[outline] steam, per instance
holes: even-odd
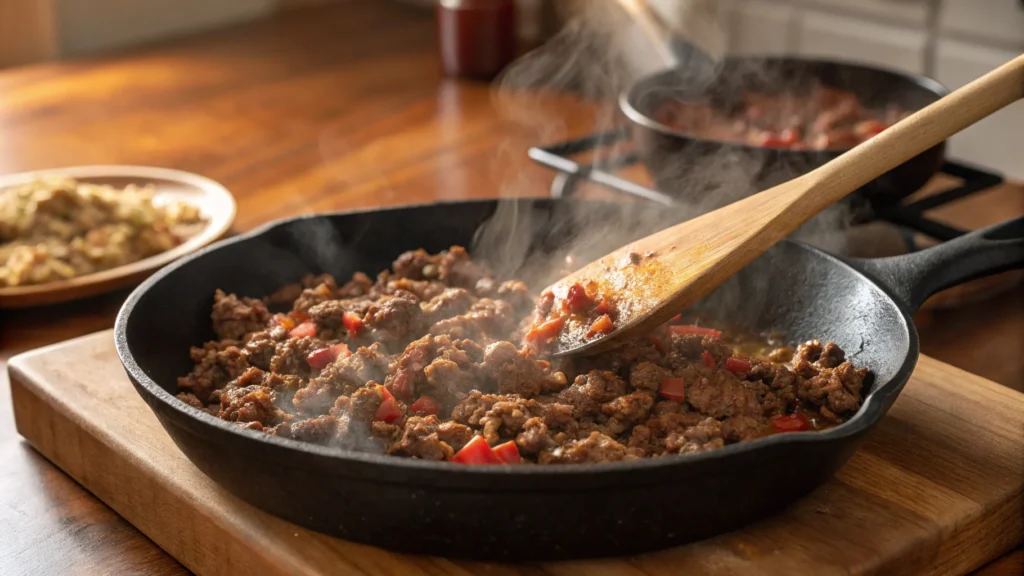
[[[764,178],[762,167],[754,166],[741,153],[724,151],[712,157],[690,158],[677,156],[661,174],[661,190],[678,200],[670,209],[643,201],[623,201],[611,211],[585,209],[571,202],[561,203],[553,214],[531,209],[528,204],[513,198],[543,195],[533,182],[519,174],[502,174],[498,183],[502,198],[493,217],[479,228],[471,246],[474,257],[486,262],[499,277],[520,277],[535,289],[546,285],[569,270],[565,258],[571,254],[580,265],[640,237],[723,206],[755,192],[755,177]],[[556,37],[512,64],[492,86],[492,100],[499,115],[531,136],[534,145],[551,144],[594,132],[608,131],[625,125],[618,106],[618,97],[636,81],[665,67],[648,39],[614,0],[573,2],[576,11]],[[727,34],[715,27],[714,2],[650,2],[677,31],[689,32],[689,40],[716,58],[726,50]],[[846,253],[845,232],[851,219],[850,210],[837,206],[808,223],[793,236],[834,252]],[[598,165],[631,150],[629,141],[598,148],[589,160]],[[509,141],[499,152],[499,165],[509,165],[504,159],[525,155],[526,150]],[[787,179],[800,171],[800,167],[775,166],[777,173],[769,176],[770,186]],[[585,116],[586,130],[570,132],[566,112]],[[729,73],[765,80],[764,71],[752,64],[750,68]],[[721,72],[717,69],[696,84],[696,91],[707,90],[713,80],[733,80],[714,77]],[[537,247],[537,235],[551,239],[553,246]]]

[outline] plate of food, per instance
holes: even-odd
[[[57,303],[91,296],[136,283],[164,265],[220,238],[230,229],[237,209],[231,193],[217,182],[192,173],[156,167],[111,165],[70,167],[0,176],[0,308],[17,308]]]

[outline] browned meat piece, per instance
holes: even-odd
[[[371,330],[375,340],[391,343],[405,343],[423,333],[426,327],[425,319],[418,300],[415,295],[401,290],[393,296],[380,300],[369,307],[364,320],[365,325]]]
[[[317,325],[317,336],[323,340],[334,340],[343,339],[349,335],[343,323],[343,315],[347,312],[357,313],[361,319],[373,303],[370,299],[361,298],[359,299],[328,300],[315,305],[309,308],[308,312],[309,318]]]
[[[430,396],[445,406],[451,406],[464,398],[475,388],[477,379],[471,371],[465,370],[456,362],[442,358],[436,358],[423,371],[425,379],[425,384],[419,392]]]
[[[521,454],[536,454],[554,445],[554,443],[549,434],[549,430],[543,419],[538,417],[533,417],[528,419],[524,422],[520,433],[516,436],[515,441],[519,449]]]
[[[860,397],[863,387],[867,381],[869,376],[869,372],[866,368],[856,369],[849,361],[845,361],[836,367],[833,373],[839,377],[845,387],[850,393]]]
[[[489,277],[491,275],[486,270],[472,261],[464,248],[459,246],[453,246],[447,251],[442,252],[439,256],[439,279],[452,286],[472,289],[481,278]]]
[[[543,366],[535,360],[526,356],[508,341],[499,341],[486,348],[480,372],[496,382],[496,388],[500,394],[515,394],[526,397],[531,397],[556,391],[565,387],[567,383],[565,376],[560,372],[551,373]]]
[[[364,273],[360,272],[356,272],[350,281],[346,283],[337,290],[337,297],[344,299],[358,298],[367,294],[374,282]]]
[[[701,356],[704,349],[702,342],[703,336],[692,334],[679,334],[671,333],[669,337],[670,339],[670,351],[668,355],[668,360],[672,366],[676,366],[687,361],[695,362],[701,360]]]
[[[666,412],[650,418],[644,425],[651,433],[655,437],[663,439],[673,432],[681,432],[686,429],[695,425],[706,417],[696,412],[686,411],[679,412]]]
[[[256,421],[250,422],[243,422],[239,421],[234,423],[241,428],[262,432],[268,430],[261,423]]]
[[[683,372],[683,377],[686,382],[686,401],[699,411],[715,418],[725,418],[730,416],[739,415],[760,416],[762,411],[755,392],[747,387],[732,374],[724,371],[714,371],[710,377],[700,376],[695,370],[691,369]]]
[[[259,331],[265,328],[270,319],[270,314],[266,306],[262,301],[250,298],[239,299],[233,294],[227,295],[219,289],[214,293],[214,302],[211,316],[213,324],[213,328],[219,339],[242,340],[246,334]]]
[[[770,352],[767,357],[771,362],[778,363],[788,363],[794,358],[794,350],[788,346],[784,346],[775,349]]]
[[[424,314],[428,323],[432,324],[444,319],[459,315],[469,311],[476,299],[466,290],[461,288],[447,288],[443,292],[421,305]]]
[[[559,393],[558,398],[559,402],[572,405],[574,409],[574,416],[578,418],[597,415],[601,413],[601,405],[614,399],[626,393],[626,384],[615,373],[608,371],[592,370],[585,375],[577,376],[573,384]]]
[[[516,319],[511,305],[504,301],[484,298],[474,303],[466,314],[461,315],[441,320],[432,325],[428,331],[432,334],[445,334],[457,338],[468,338],[483,335],[496,335],[508,333],[516,328]]]
[[[650,428],[644,425],[637,425],[632,430],[627,444],[628,448],[641,450],[644,456],[653,456],[664,452],[664,442],[655,438]]]
[[[821,408],[822,415],[829,419],[835,419],[833,415],[846,415],[851,414],[859,408],[860,402],[860,397],[846,389],[841,379],[833,370],[825,369],[818,375],[798,383],[797,396],[801,399]]]
[[[337,425],[337,419],[329,414],[305,419],[293,419],[277,425],[273,430],[273,434],[281,437],[318,444],[327,444],[335,436]]]
[[[818,375],[819,369],[816,365],[807,360],[797,358],[793,364],[792,371],[798,376],[802,378],[810,378]]]
[[[514,309],[517,315],[522,315],[528,313],[533,307],[533,301],[529,294],[526,284],[520,281],[513,280],[503,282],[498,286],[496,298],[508,302]]]
[[[195,365],[191,373],[186,376],[178,378],[178,387],[183,391],[194,395],[202,402],[208,402],[211,391],[223,386],[240,375],[248,367],[245,358],[234,341],[223,341],[221,342],[207,342],[201,348],[193,347],[190,351],[190,356]]]
[[[277,409],[274,404],[274,394],[271,389],[263,386],[252,385],[243,387],[230,389],[221,396],[221,409],[218,417],[225,420],[236,422],[259,422],[265,426],[271,426],[284,419],[284,413]]]
[[[438,264],[439,258],[440,257],[428,254],[424,249],[418,249],[413,251],[408,251],[400,255],[393,263],[392,268],[396,276],[416,280],[431,279],[438,278],[439,270]]]
[[[537,461],[542,464],[557,463],[590,463],[618,461],[636,458],[636,456],[628,453],[627,447],[610,437],[599,432],[593,432],[584,439],[570,441],[563,445],[541,452]]]
[[[642,391],[635,391],[630,394],[618,397],[601,405],[601,412],[610,419],[606,426],[616,434],[621,434],[636,424],[647,420],[654,402],[653,398],[650,393]]]
[[[400,439],[390,447],[390,452],[427,460],[448,460],[472,438],[473,434],[472,430],[468,427],[450,422],[441,422],[434,414],[426,417],[411,416],[406,422]]]
[[[722,424],[722,437],[729,443],[744,441],[760,437],[770,432],[767,426],[766,420],[749,416],[736,416],[725,420]]]
[[[291,374],[308,377],[311,371],[307,359],[310,353],[328,346],[316,337],[307,336],[300,338],[290,338],[278,343],[275,348],[275,352],[270,362],[270,370],[280,374]]]
[[[302,277],[300,282],[284,285],[270,296],[264,299],[267,304],[292,306],[294,302],[301,294],[304,289],[309,289],[317,287],[321,284],[326,284],[330,289],[336,287],[335,279],[329,274],[323,274],[317,275],[311,274],[307,274]]]
[[[184,392],[176,394],[176,397],[183,402],[193,407],[200,409],[204,409],[205,405],[193,394]]]
[[[845,352],[839,346],[832,342],[827,342],[822,348],[818,359],[816,362],[817,365],[824,368],[834,368],[842,364],[845,358]]]
[[[374,417],[382,402],[382,391],[383,387],[376,383],[372,383],[359,389],[350,398],[339,397],[331,414],[337,417],[337,437],[342,448],[353,450],[380,452],[384,450],[387,444],[379,437],[379,433],[390,433],[392,430],[380,429],[374,430]]]
[[[278,344],[288,338],[288,331],[278,325],[273,328],[251,334],[246,344],[243,352],[244,356],[250,365],[255,366],[263,370],[270,370],[270,365]]]
[[[479,422],[483,429],[481,434],[493,446],[503,439],[513,438],[521,431],[524,424],[531,416],[528,403],[521,398],[513,396],[507,396],[495,403]]]
[[[802,360],[808,362],[813,362],[817,361],[821,354],[822,350],[822,345],[820,341],[816,340],[811,340],[797,346],[796,360]]]
[[[632,367],[630,374],[629,383],[632,388],[641,390],[658,391],[663,380],[672,376],[671,372],[657,365],[650,362],[640,362]]]
[[[514,395],[502,395],[484,394],[474,390],[453,409],[451,417],[453,421],[474,427],[483,428],[483,436],[492,444],[503,438],[513,438],[520,432],[528,419],[539,417],[548,428],[562,430],[572,426],[575,422],[572,415],[572,406],[556,402],[540,403],[533,399],[527,399]]]
[[[644,362],[660,364],[662,360],[662,355],[651,341],[645,337],[624,342],[621,346],[603,354],[578,359],[578,365],[581,372],[595,370],[607,370],[623,376],[627,376],[632,365]]]
[[[316,305],[331,299],[336,288],[333,282],[320,284],[315,287],[304,289],[299,296],[294,302],[292,307],[292,311],[295,316],[299,318],[303,318],[307,316],[310,309]]]
[[[453,448],[457,452],[463,448],[472,438],[474,434],[472,430],[468,427],[451,421],[443,421],[438,425],[437,430],[438,437]]]
[[[386,373],[387,359],[382,353],[380,344],[376,343],[368,347],[361,347],[347,357],[340,357],[326,367],[303,388],[296,393],[292,401],[296,409],[305,414],[321,414],[327,411],[341,395],[350,395],[369,382],[382,380]]]
[[[403,292],[411,294],[421,301],[428,301],[442,293],[448,286],[437,280],[415,280],[407,278],[393,276],[385,270],[378,277],[376,281],[367,293],[369,297],[376,299],[385,296],[391,296]]]
[[[701,342],[703,350],[709,352],[718,368],[723,368],[726,362],[733,354],[732,348],[719,340],[710,336],[705,336]]]
[[[671,432],[664,442],[667,453],[678,453],[682,454],[710,450],[724,446],[724,442],[721,422],[713,418],[706,418],[697,424],[688,428],[681,433],[677,432]]]

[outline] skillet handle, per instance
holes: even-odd
[[[886,287],[914,313],[928,297],[942,290],[982,277],[1013,269],[1024,267],[1024,217],[1019,217],[960,237],[918,252],[892,257],[873,259],[852,259],[850,263],[871,276],[882,285]]]

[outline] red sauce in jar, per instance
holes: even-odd
[[[516,0],[438,0],[437,17],[441,66],[446,75],[485,79],[492,79],[514,58],[516,49]]]

